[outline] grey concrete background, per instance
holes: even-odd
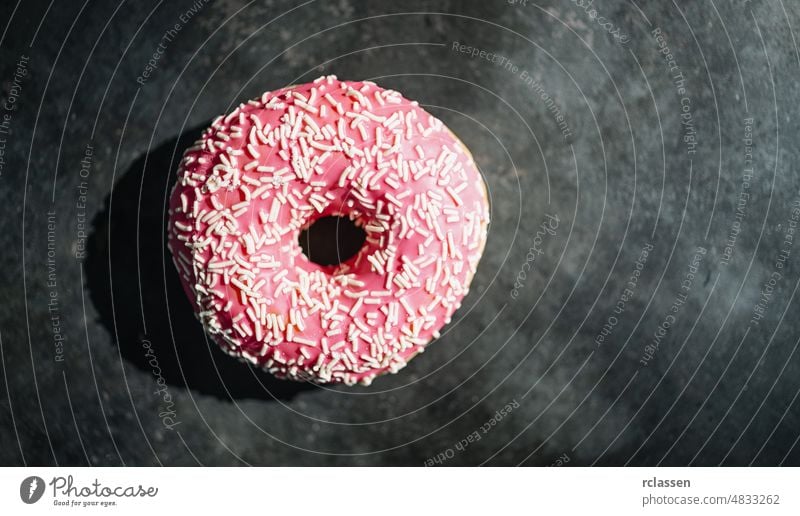
[[[792,205],[798,200],[798,115],[800,58],[793,29],[800,27],[798,4],[783,0],[735,2],[597,1],[588,9],[579,1],[213,1],[181,2],[4,2],[1,6],[0,85],[10,133],[3,136],[0,202],[3,212],[0,329],[0,465],[83,465],[551,465],[800,465],[800,366],[796,292],[800,249],[791,245]],[[490,187],[493,219],[487,248],[469,296],[444,335],[400,374],[381,378],[369,387],[314,387],[277,381],[224,356],[208,343],[191,314],[163,249],[164,201],[174,175],[175,158],[209,119],[262,92],[330,73],[398,89],[442,118],[471,149]],[[618,314],[614,312],[645,245],[653,245],[634,291]],[[555,234],[535,239],[547,213],[560,217]],[[496,55],[496,62],[454,49],[454,41]],[[746,129],[752,125],[752,179],[746,178]],[[659,30],[675,63],[659,52]],[[88,144],[94,150],[90,166],[80,169]],[[597,337],[613,315],[612,329],[599,345]],[[138,82],[155,52],[155,70]],[[66,338],[58,355],[54,327]],[[696,146],[683,141],[689,129],[696,131]],[[512,290],[522,268],[527,271],[513,298]],[[89,255],[78,260],[75,253],[84,242]],[[707,250],[693,271],[696,248]],[[85,211],[87,238],[79,232]]]

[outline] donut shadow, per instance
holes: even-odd
[[[188,388],[199,393],[230,401],[242,399],[289,400],[302,391],[317,389],[314,384],[282,380],[227,355],[204,333],[183,290],[166,245],[166,206],[181,155],[201,134],[203,126],[185,132],[138,158],[113,187],[101,210],[92,221],[93,230],[87,242],[88,253],[84,265],[89,296],[99,314],[100,321],[110,333],[126,362],[155,377],[162,377],[167,385]]]

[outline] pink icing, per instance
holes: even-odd
[[[263,367],[279,377],[320,382],[370,383],[377,374],[398,371],[446,325],[468,290],[486,240],[488,208],[484,183],[468,151],[440,121],[397,93],[368,82],[345,82],[331,76],[268,93],[217,119],[184,155],[170,200],[169,247],[185,288],[205,329],[227,353]],[[298,243],[299,232],[319,218],[331,215],[346,215],[368,234],[364,247],[352,258],[335,266],[319,266],[306,258]]]

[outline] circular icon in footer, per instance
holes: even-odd
[[[20,486],[20,496],[23,502],[27,504],[33,504],[40,500],[45,491],[45,484],[43,479],[37,476],[30,476],[23,480]]]

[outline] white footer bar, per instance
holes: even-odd
[[[369,513],[379,516],[419,514],[490,514],[508,510],[522,510],[524,514],[540,514],[550,511],[594,511],[601,514],[701,514],[705,515],[760,514],[800,514],[800,470],[793,468],[252,468],[0,468],[0,514],[91,514],[140,515],[146,510],[165,515],[170,511],[201,509],[202,515],[217,511],[258,510],[265,514],[284,512],[348,516]]]

